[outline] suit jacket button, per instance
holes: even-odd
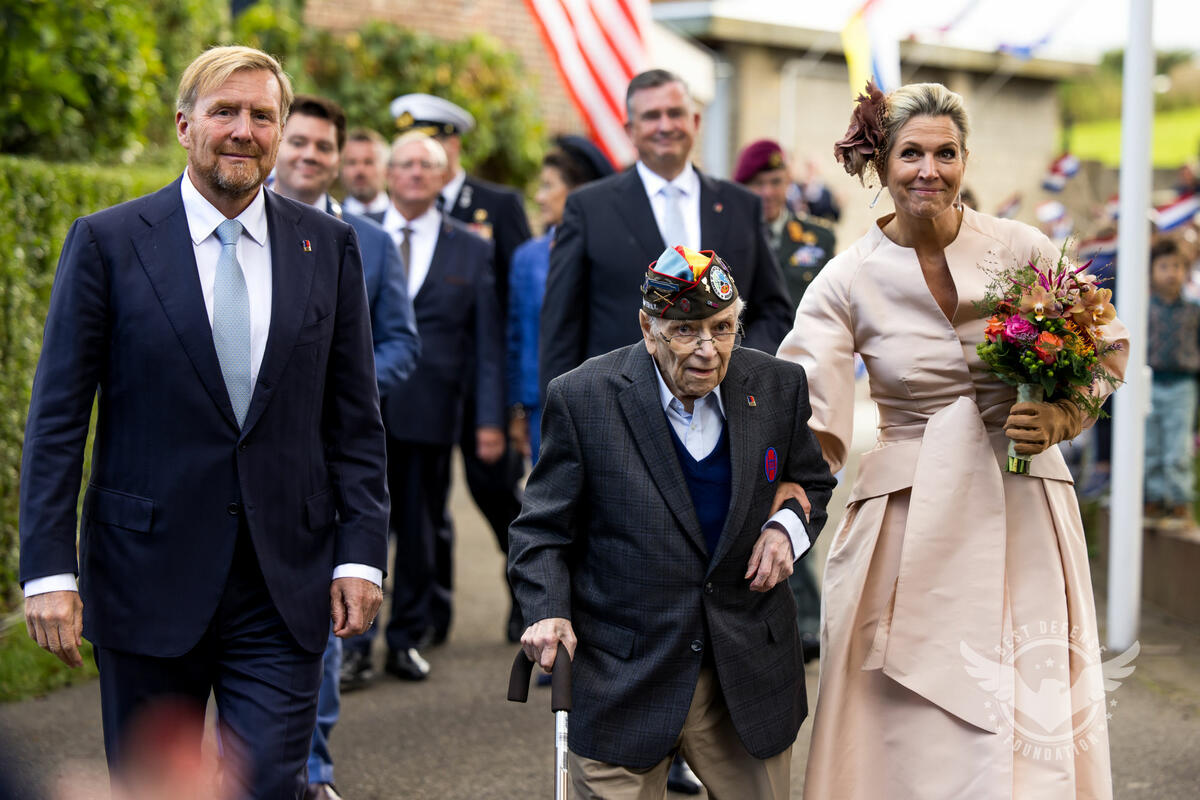
[[[700,653],[703,649],[703,643],[699,640],[693,640],[691,644],[691,648],[693,652]]]
[[[707,582],[704,587],[705,593],[711,595],[714,591],[714,587],[712,582]]]
[[[229,504],[228,504],[226,509],[228,514],[232,516],[238,516],[241,512],[241,504],[234,502]]]
[[[238,444],[237,448],[239,452],[245,452],[247,449],[247,444],[244,442],[242,442]]]

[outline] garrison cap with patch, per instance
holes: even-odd
[[[782,148],[777,142],[767,139],[762,139],[753,142],[746,146],[739,155],[733,177],[735,182],[744,184],[754,179],[760,172],[784,168],[784,160]]]
[[[449,101],[432,95],[420,93],[413,93],[397,97],[390,103],[389,110],[395,121],[398,135],[415,129],[430,136],[447,135],[458,135],[471,131],[475,126],[474,117],[464,109]]]
[[[729,306],[736,300],[738,293],[729,268],[713,251],[695,251],[681,246],[666,249],[658,260],[649,265],[642,286],[642,308],[650,315],[671,320],[694,320],[707,318]]]

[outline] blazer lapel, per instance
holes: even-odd
[[[630,167],[614,185],[613,190],[616,195],[614,205],[618,213],[624,220],[626,226],[633,234],[638,244],[645,253],[649,253],[651,259],[655,258],[666,248],[642,181],[635,167]]]
[[[320,243],[311,253],[303,250],[304,237],[298,226],[299,209],[290,207],[268,190],[265,194],[268,232],[271,247],[272,281],[271,321],[265,350],[243,429],[243,435],[251,429],[263,412],[291,354],[293,344],[304,319],[318,259],[332,247],[332,243]]]
[[[650,475],[682,529],[695,546],[707,554],[704,538],[677,454],[672,443],[667,420],[662,408],[653,360],[643,349],[632,347],[625,363],[624,374],[631,379],[631,384],[619,393],[618,399],[635,443],[641,454]]]
[[[435,280],[441,280],[441,275],[448,264],[453,262],[449,254],[456,244],[453,240],[454,228],[443,220],[439,229],[438,237],[428,270],[414,301],[426,293],[427,287],[436,286]]]
[[[748,376],[741,368],[741,362],[735,350],[731,357],[728,370],[722,382],[722,397],[726,418],[725,423],[729,438],[732,482],[730,506],[722,532],[709,566],[710,573],[728,551],[745,520],[753,493],[751,489],[759,463],[759,457],[754,448],[754,408],[750,407],[744,397],[755,394],[747,382]]]
[[[133,247],[175,333],[210,397],[230,423],[236,428],[236,419],[213,344],[212,329],[205,305],[188,224],[182,201],[179,179],[159,192],[157,197],[161,202],[140,215],[149,227],[131,237]]]
[[[730,214],[725,211],[720,184],[698,171],[701,186],[700,201],[701,250],[715,250],[720,256],[722,243],[726,241],[726,232],[729,222]]]

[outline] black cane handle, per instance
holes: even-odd
[[[560,641],[551,675],[551,701],[552,711],[570,711],[572,686],[571,675],[571,660],[564,645]],[[514,702],[526,702],[528,698],[529,686],[535,664],[520,650],[515,657],[510,675],[507,699]]]

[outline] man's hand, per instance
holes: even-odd
[[[773,524],[763,531],[756,542],[744,578],[753,579],[749,587],[751,591],[766,592],[791,575],[793,571],[794,556],[790,539],[782,529]]]
[[[346,638],[366,632],[374,622],[382,603],[382,589],[369,580],[353,577],[342,577],[332,581],[330,592],[331,596],[331,613],[334,634],[340,638]]]
[[[34,595],[25,599],[25,617],[28,634],[44,649],[50,652],[69,667],[80,667],[83,663],[79,650],[82,644],[82,603],[78,591],[63,590]]]
[[[796,499],[800,504],[805,514],[806,520],[811,515],[811,504],[804,490],[798,483],[782,481],[777,488],[768,517],[773,515],[779,511],[788,499]]]
[[[476,454],[479,460],[487,464],[492,464],[499,460],[503,453],[505,445],[505,436],[503,430],[497,427],[478,427],[476,433]]]
[[[564,618],[546,618],[535,623],[527,628],[521,638],[522,649],[526,655],[546,672],[552,672],[559,642],[565,645],[569,656],[573,659],[577,641],[570,621]]]
[[[531,458],[531,446],[529,424],[528,418],[524,416],[514,416],[509,422],[508,434],[511,445],[523,458]]]

